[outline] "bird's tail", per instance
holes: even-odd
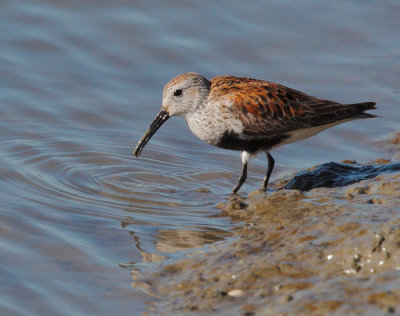
[[[379,116],[371,114],[367,113],[364,113],[364,111],[376,109],[376,103],[374,102],[361,102],[363,103],[345,104],[350,108],[352,108],[355,113],[358,113],[353,117],[356,118],[374,118]]]
[[[369,110],[376,109],[376,103],[374,102],[364,102],[360,103],[348,104],[346,105],[355,109],[360,112],[365,112],[363,111]]]

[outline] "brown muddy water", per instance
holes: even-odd
[[[172,303],[174,295],[183,294],[175,286],[179,279],[160,277],[164,265],[185,261],[196,253],[221,244],[227,247],[238,239],[237,231],[253,223],[251,206],[233,213],[225,210],[232,201],[229,193],[240,172],[241,165],[239,153],[217,149],[203,143],[192,135],[183,121],[177,118],[167,122],[146,147],[140,159],[134,159],[131,151],[159,109],[163,84],[181,72],[196,71],[208,77],[224,74],[248,76],[275,81],[319,97],[344,102],[376,101],[380,118],[350,122],[333,128],[311,139],[281,148],[273,153],[277,163],[271,179],[276,189],[296,173],[316,165],[348,159],[363,163],[379,158],[398,159],[394,149],[383,140],[399,129],[400,111],[400,39],[398,35],[400,6],[397,1],[372,2],[358,1],[342,1],[319,3],[312,1],[266,1],[217,3],[213,1],[172,1],[155,3],[147,1],[91,1],[5,0],[0,5],[0,315],[110,315],[140,315],[147,311],[166,312],[191,310]],[[249,177],[240,194],[242,200],[260,187],[267,160],[261,155],[250,163]],[[319,283],[323,278],[310,272],[304,286],[292,285],[286,293],[294,303],[299,299],[294,291],[312,287],[309,282]],[[352,204],[344,188],[334,188],[328,204]],[[285,258],[293,250],[287,249],[268,264],[298,271]],[[252,292],[240,299],[253,305],[239,312],[257,312],[258,297]],[[372,220],[370,204],[364,202],[360,217],[351,217],[354,223]],[[384,206],[378,221],[387,232],[392,212],[385,215]],[[311,308],[319,299],[311,290],[299,297],[308,297]],[[189,267],[186,274],[188,282],[202,269]],[[358,259],[349,266],[337,262],[339,270],[357,269]],[[397,277],[393,277],[387,287],[393,290],[400,287]],[[172,295],[150,287],[155,283],[171,291]],[[371,295],[366,301],[379,301],[382,290]],[[313,238],[325,238],[323,229],[315,229]],[[329,286],[341,289],[344,284],[332,282]],[[390,303],[377,309],[391,312]],[[395,173],[381,176],[394,181]],[[369,287],[383,280],[369,280]],[[390,204],[391,198],[375,197]],[[397,294],[390,294],[386,300],[395,300]],[[258,260],[248,254],[244,261]],[[221,265],[218,260],[210,259],[210,264]],[[397,276],[394,262],[390,272]],[[291,312],[291,308],[271,311]],[[314,217],[298,216],[305,221]],[[279,216],[277,207],[271,216]],[[368,242],[370,235],[358,241]],[[397,221],[391,227],[398,229]]]

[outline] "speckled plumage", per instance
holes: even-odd
[[[165,87],[163,93],[162,109],[150,128],[145,134],[135,150],[135,155],[139,156],[142,149],[161,124],[171,116],[181,116],[186,120],[191,131],[202,140],[214,146],[242,151],[242,158],[244,166],[242,176],[232,192],[237,192],[247,176],[247,163],[251,155],[255,154],[260,151],[266,151],[269,162],[269,166],[263,187],[265,191],[273,167],[274,161],[269,151],[273,148],[312,136],[325,129],[348,120],[364,117],[374,117],[363,112],[375,108],[375,102],[370,102],[351,104],[342,104],[332,101],[320,99],[282,85],[267,81],[243,77],[221,76],[208,80],[203,76],[196,73],[186,73],[173,78]]]

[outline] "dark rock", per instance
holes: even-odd
[[[330,163],[323,164],[312,170],[298,173],[290,182],[286,184],[285,189],[294,190],[308,191],[315,188],[326,187],[332,188],[345,186],[364,180],[370,179],[382,174],[387,173],[400,172],[400,163],[375,164],[369,164],[365,165],[357,164],[349,164],[333,162],[328,162]]]

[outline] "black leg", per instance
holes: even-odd
[[[234,188],[233,187],[232,193],[237,193],[237,192],[245,181],[247,177],[247,162],[246,162],[243,167],[243,169],[242,174]]]
[[[267,173],[265,177],[263,187],[263,191],[266,192],[269,180],[274,167],[275,161],[273,157],[271,156],[269,152],[267,153],[268,163],[268,168]]]

